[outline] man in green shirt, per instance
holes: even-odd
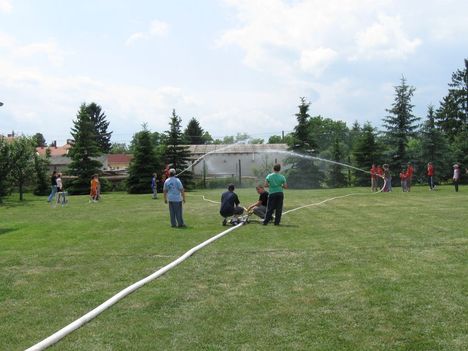
[[[273,168],[274,172],[269,174],[266,178],[265,187],[269,187],[269,195],[268,199],[267,210],[264,221],[263,220],[263,225],[267,225],[271,220],[273,216],[273,212],[275,212],[274,222],[275,226],[280,224],[283,206],[283,202],[284,198],[283,190],[288,188],[285,177],[279,173],[281,169],[280,164],[275,164]]]

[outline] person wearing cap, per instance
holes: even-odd
[[[165,180],[163,188],[164,202],[169,205],[169,209],[171,225],[173,227],[186,227],[183,218],[183,212],[182,203],[185,203],[185,194],[183,186],[181,181],[176,176],[176,171],[172,167],[169,171],[169,177]]]
[[[454,164],[453,167],[453,182],[455,189],[456,192],[458,192],[458,188],[460,177],[460,168],[458,164]]]

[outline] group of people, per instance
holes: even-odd
[[[66,192],[64,190],[62,179],[62,174],[57,172],[58,171],[53,171],[52,175],[51,176],[51,192],[49,196],[48,197],[48,201],[51,205],[55,207],[57,204],[61,204],[63,206],[67,204]],[[55,202],[55,197],[57,194],[57,198]]]
[[[60,204],[63,206],[68,203],[67,197],[67,193],[64,188],[64,185],[62,179],[62,174],[54,170],[52,174],[50,179],[51,183],[51,191],[48,197],[47,201],[55,206],[56,204]],[[99,178],[97,174],[94,174],[90,182],[90,198],[89,202],[96,202],[100,199],[101,195],[101,190]],[[56,202],[54,201],[56,194],[57,196]]]
[[[392,191],[392,179],[390,169],[388,164],[384,164],[383,166],[372,164],[370,171],[371,177],[371,191],[377,191],[383,186],[382,192],[387,192]],[[414,173],[414,167],[409,161],[406,167],[403,167],[399,175],[400,177],[402,192],[411,192],[412,181]],[[435,168],[433,162],[428,162],[426,166],[426,174],[429,187],[431,191],[435,189],[434,174],[435,176]],[[459,187],[458,187],[461,175],[460,172],[460,165],[457,163],[453,165],[453,176],[452,178],[456,193],[458,191]]]
[[[240,205],[240,201],[238,196],[234,191],[236,187],[232,184],[229,185],[227,190],[221,196],[220,214],[223,218],[222,225],[227,225],[229,216],[231,217],[230,222],[233,226],[240,223],[240,217],[246,211],[254,214],[262,219],[262,224],[266,225],[273,221],[275,225],[279,225],[281,221],[284,197],[283,190],[287,188],[286,178],[280,172],[281,166],[277,163],[273,168],[273,172],[266,177],[264,184],[256,185],[256,190],[259,195],[258,200],[246,209]],[[171,227],[186,227],[183,217],[183,203],[185,203],[185,191],[181,181],[177,178],[175,169],[170,169],[168,178],[164,181],[163,190],[164,202],[168,204],[169,210]],[[270,191],[266,191],[264,187],[268,187]]]
[[[272,220],[275,225],[279,225],[281,221],[284,197],[283,189],[287,189],[287,185],[286,178],[280,173],[281,167],[278,163],[273,166],[273,172],[267,176],[263,185],[257,185],[256,190],[259,195],[258,200],[246,209],[240,206],[240,202],[238,197],[234,190],[235,188],[233,184],[230,184],[227,191],[222,194],[221,199],[220,215],[223,217],[223,225],[227,225],[227,219],[232,216],[231,220],[231,224],[236,225],[239,223],[239,216],[243,214],[245,209],[249,213],[253,213],[262,219],[262,225],[268,225]],[[265,186],[269,188],[269,192],[265,190]]]

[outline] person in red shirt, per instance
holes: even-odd
[[[429,162],[427,165],[427,171],[428,183],[431,191],[434,190],[434,178],[433,180],[435,170],[432,162]]]
[[[412,177],[414,173],[414,168],[411,163],[412,162],[408,162],[408,165],[406,173],[406,186],[408,193],[411,189],[412,181]]]
[[[377,191],[377,169],[375,165],[376,164],[372,164],[372,166],[370,170],[371,180],[371,191],[373,192]]]
[[[403,168],[401,172],[400,171],[400,176],[402,191],[405,192],[407,191],[407,173],[405,169]]]

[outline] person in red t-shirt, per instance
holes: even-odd
[[[435,170],[432,162],[429,162],[427,165],[427,171],[428,183],[431,191],[434,190],[434,178],[433,180]]]
[[[400,176],[402,191],[405,192],[407,191],[407,173],[405,169],[403,168],[401,172],[400,171]]]
[[[411,189],[412,181],[412,177],[414,173],[414,168],[411,163],[412,162],[408,162],[408,165],[406,173],[406,186],[408,193]]]

